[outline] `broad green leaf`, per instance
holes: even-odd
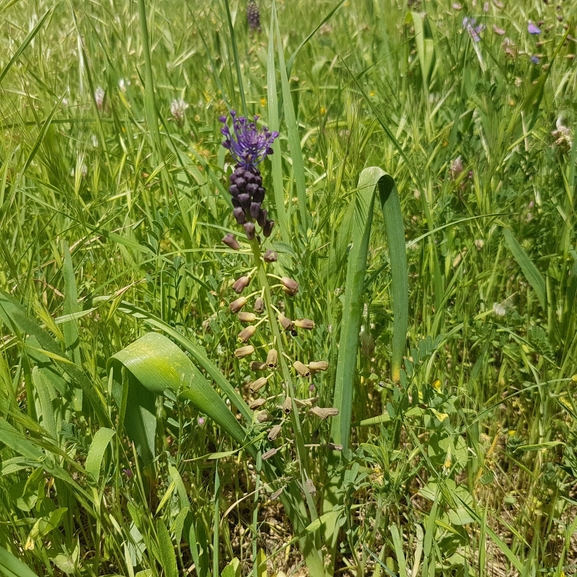
[[[221,573],[221,577],[241,577],[241,565],[239,559],[235,557],[230,561]]]
[[[0,572],[6,577],[39,577],[31,569],[10,552],[1,546],[0,547]]]
[[[111,440],[115,434],[114,430],[104,427],[96,432],[93,439],[86,459],[85,468],[88,474],[92,476],[96,480],[98,480],[101,467],[105,452]]]
[[[504,227],[503,231],[506,241],[517,263],[522,270],[527,280],[535,292],[542,308],[546,311],[546,284],[542,275],[519,243],[508,229]]]
[[[176,556],[170,535],[162,518],[157,520],[158,546],[159,559],[165,576],[168,577],[178,577],[178,573]]]
[[[190,400],[196,408],[206,414],[222,427],[226,433],[240,443],[245,439],[245,432],[223,400],[183,351],[167,338],[158,333],[148,333],[112,357],[109,362],[123,366],[143,388],[143,392],[147,391],[155,395],[161,395],[167,390]],[[135,397],[132,402],[139,403],[139,398]],[[129,385],[134,386],[136,382]]]

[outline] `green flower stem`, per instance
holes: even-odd
[[[287,394],[291,397],[293,406],[291,413],[291,421],[300,468],[302,487],[308,506],[311,522],[317,519],[318,515],[314,501],[310,492],[307,487],[306,481],[310,476],[308,454],[305,446],[297,407],[294,400],[295,395],[291,375],[285,357],[282,345],[282,337],[272,303],[271,290],[261,256],[259,242],[254,239],[251,243],[259,281],[264,291],[264,300],[272,331],[279,355],[279,363]]]

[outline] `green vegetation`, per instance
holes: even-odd
[[[10,576],[134,577],[308,575],[316,576],[571,575],[577,571],[577,357],[577,1],[490,2],[334,0],[180,2],[3,0],[0,9],[0,574]],[[279,133],[272,155],[259,165],[267,193],[263,205],[275,221],[271,237],[250,242],[233,216],[228,184],[235,162],[222,145],[221,117],[233,109]],[[228,306],[241,295],[249,300],[242,309],[257,316],[238,316]],[[251,283],[237,295],[232,284],[246,274]],[[228,233],[236,235],[240,251],[221,242]]]

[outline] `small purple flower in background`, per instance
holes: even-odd
[[[205,418],[201,416],[200,415],[197,419],[197,422],[199,426],[204,426],[205,422]]]
[[[541,32],[540,28],[536,25],[533,22],[529,21],[528,26],[528,30],[529,34],[535,35],[539,35]]]
[[[133,474],[132,470],[130,468],[126,468],[122,470],[128,479],[132,478]]]
[[[258,32],[261,30],[260,23],[260,12],[255,0],[249,0],[247,8],[247,19],[249,26],[250,32]]]
[[[468,32],[474,42],[479,42],[481,38],[480,38],[479,34],[485,29],[484,25],[475,26],[476,22],[476,18],[471,18],[465,17],[462,24],[463,28]]]
[[[535,55],[532,55],[530,59],[533,64],[538,65],[540,61],[539,57]]]
[[[245,231],[249,240],[255,239],[255,221],[259,224],[265,237],[270,236],[275,221],[268,219],[266,209],[261,209],[265,194],[265,190],[262,184],[262,178],[258,165],[269,155],[273,153],[272,145],[278,136],[278,132],[269,130],[265,127],[258,129],[256,125],[258,119],[255,115],[253,123],[241,116],[237,116],[235,111],[231,111],[230,115],[233,122],[233,133],[226,123],[228,118],[221,116],[219,120],[225,125],[221,130],[225,138],[222,144],[231,154],[236,162],[235,170],[230,177],[229,191],[232,197],[233,214],[238,223],[244,226]]]

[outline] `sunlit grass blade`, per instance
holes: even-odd
[[[508,246],[516,261],[535,293],[542,308],[546,311],[546,285],[545,280],[537,268],[519,243],[508,229],[504,228],[503,233]]]
[[[38,575],[34,572],[25,564],[10,552],[0,545],[0,571],[7,577],[38,577]]]
[[[223,400],[180,348],[167,338],[158,333],[148,333],[112,357],[109,362],[113,364],[117,363],[127,369],[146,390],[156,395],[162,395],[166,390],[190,400],[195,407],[210,417],[226,431],[231,437],[241,443],[245,438],[245,432]]]

